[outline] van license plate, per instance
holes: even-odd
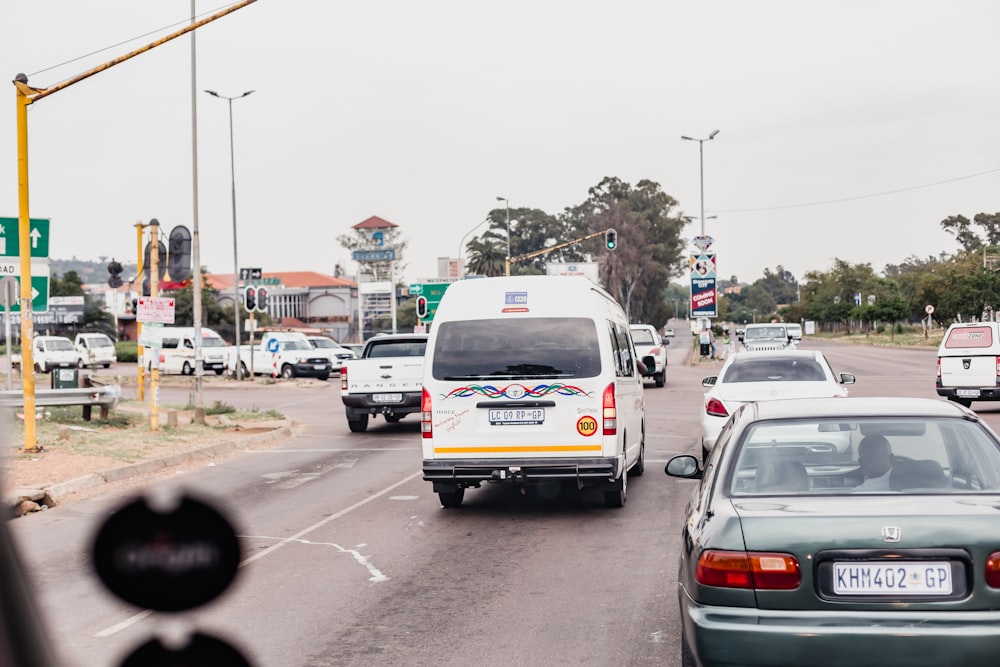
[[[980,389],[959,389],[955,391],[959,397],[966,398],[976,398],[980,397]]]
[[[398,393],[392,393],[390,394],[375,394],[371,396],[374,403],[398,403],[402,401],[402,394]]]
[[[542,424],[544,421],[544,408],[529,408],[525,409],[489,409],[489,421],[491,425],[531,425]]]

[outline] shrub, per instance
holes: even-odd
[[[136,363],[138,360],[137,345],[136,341],[119,341],[115,343],[117,359],[119,363]]]

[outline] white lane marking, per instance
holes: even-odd
[[[271,554],[290,543],[299,539],[313,531],[355,510],[409,482],[421,476],[423,472],[419,471],[371,495],[360,501],[305,528],[297,533],[288,537],[242,561],[239,566],[242,567]],[[149,616],[151,612],[147,610],[138,613],[123,621],[98,632],[95,636],[100,637],[106,637],[125,629]]]
[[[399,501],[406,500],[404,501],[416,500],[420,497],[417,496],[407,495],[405,496],[393,496],[388,499],[391,500],[401,500]]]
[[[317,542],[301,539],[296,539],[295,542],[302,544],[308,545],[329,546],[333,547],[342,553],[350,554],[356,561],[368,570],[371,576],[368,580],[373,583],[378,583],[390,580],[389,578],[371,564],[371,562],[358,551],[354,549],[348,549],[334,543]],[[278,540],[283,538],[264,536],[256,536],[242,535],[239,537],[249,539]],[[362,544],[357,546],[362,547],[367,545]]]

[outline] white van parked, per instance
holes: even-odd
[[[444,507],[460,506],[466,489],[487,482],[527,485],[564,482],[601,489],[607,506],[620,507],[626,502],[628,476],[643,474],[645,433],[643,379],[639,371],[628,321],[616,300],[587,278],[571,276],[517,276],[459,281],[450,285],[436,311],[424,361],[422,403],[423,478],[431,482]],[[642,361],[652,367],[652,357]]]
[[[952,323],[938,347],[936,387],[937,394],[967,407],[971,406],[972,401],[991,401],[1000,400],[1000,322]]]
[[[75,336],[74,345],[79,355],[78,367],[83,368],[87,366],[94,367],[100,365],[108,369],[111,364],[117,362],[116,346],[108,335],[101,333],[80,333]]]
[[[165,374],[193,375],[195,371],[195,334],[194,327],[161,327],[161,343],[159,349],[159,372]],[[216,375],[220,375],[225,371],[231,347],[220,335],[213,330],[201,327],[202,343],[202,357],[204,371],[214,371]],[[151,368],[151,356],[146,356],[146,368]],[[152,349],[145,349],[146,354],[152,353]]]
[[[49,336],[44,335],[35,337],[32,347],[32,356],[34,367],[37,372],[47,373],[57,368],[70,368],[78,366],[79,360],[79,355],[70,339],[62,336]]]

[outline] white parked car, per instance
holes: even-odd
[[[69,368],[76,367],[81,359],[78,352],[69,338],[60,336],[35,336],[32,348],[32,358],[35,370],[39,372],[47,373],[57,368]]]
[[[331,363],[331,371],[339,373],[343,366],[345,360],[358,358],[354,351],[344,347],[332,339],[324,336],[307,336],[309,342],[317,353],[321,354],[329,359]]]
[[[736,409],[746,403],[791,398],[845,397],[849,394],[845,386],[855,383],[855,375],[848,373],[834,373],[822,352],[811,350],[782,350],[784,351],[736,352],[728,358],[717,376],[706,377],[701,384],[709,389],[704,396],[704,408],[701,417],[703,459],[707,459],[723,426]]]
[[[108,369],[111,364],[117,362],[116,348],[110,337],[102,333],[78,333],[75,338],[74,345],[79,355],[78,366],[82,368],[89,366],[95,367],[100,365]]]

